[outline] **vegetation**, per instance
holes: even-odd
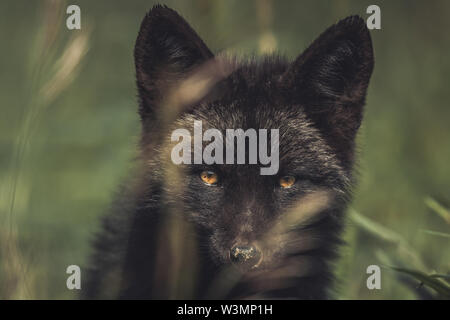
[[[89,242],[98,225],[98,218],[107,208],[117,186],[132,166],[139,130],[132,50],[141,20],[154,1],[78,1],[81,11],[81,30],[68,30],[65,25],[67,1],[22,1],[7,0],[0,3],[0,37],[2,41],[0,58],[0,299],[76,299],[77,293],[66,288],[66,267],[71,264],[84,265],[89,251]],[[348,243],[337,266],[340,281],[337,299],[394,299],[449,298],[450,246],[450,136],[449,121],[450,117],[448,81],[450,74],[449,48],[450,2],[445,0],[433,1],[401,0],[381,3],[382,29],[372,31],[376,64],[368,95],[365,119],[360,136],[359,184],[349,216],[346,238]],[[372,2],[367,0],[303,1],[172,0],[165,3],[181,12],[213,49],[257,55],[278,50],[292,58],[304,49],[320,32],[339,19],[352,14],[367,16],[365,10]],[[368,290],[366,268],[373,264],[382,266],[382,290]]]

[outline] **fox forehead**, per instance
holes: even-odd
[[[170,129],[173,130],[179,128],[187,129],[193,136],[193,125],[195,121],[202,121],[203,132],[209,129],[217,129],[225,135],[227,130],[232,129],[241,129],[245,131],[252,129],[256,130],[257,134],[259,129],[265,129],[269,132],[272,129],[279,129],[280,156],[280,160],[291,161],[295,162],[302,153],[307,152],[312,158],[316,154],[328,162],[339,162],[334,158],[334,154],[326,142],[321,133],[304,113],[302,107],[285,105],[280,104],[276,106],[266,103],[259,104],[254,108],[249,109],[244,101],[237,101],[226,105],[220,102],[197,107],[192,112],[184,114],[176,120]]]

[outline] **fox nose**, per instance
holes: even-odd
[[[257,266],[260,262],[262,258],[261,251],[254,246],[248,245],[242,246],[244,245],[238,245],[231,248],[230,253],[230,258],[233,263],[240,266],[249,268],[253,268]]]

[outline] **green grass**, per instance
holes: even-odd
[[[154,1],[78,1],[82,14],[82,31],[70,31],[65,28],[65,9],[68,3],[60,2],[1,1],[0,37],[2,44],[0,58],[0,299],[63,298],[75,298],[77,294],[66,289],[66,267],[72,264],[83,265],[86,261],[91,235],[98,225],[98,218],[107,208],[116,187],[131,167],[139,132],[132,52],[140,21]],[[450,118],[448,81],[450,74],[449,48],[450,3],[445,0],[429,2],[405,0],[381,3],[382,30],[372,32],[376,64],[369,92],[364,123],[358,141],[360,148],[359,179],[345,237],[348,242],[337,268],[341,280],[338,299],[417,299],[416,290],[399,277],[399,271],[382,268],[382,289],[370,291],[366,287],[366,267],[372,263],[406,270],[436,298],[436,292],[426,284],[431,275],[449,275],[450,265],[449,235],[450,173]],[[264,4],[256,1],[197,1],[165,1],[185,16],[214,51],[225,50],[239,54],[256,53],[275,48],[293,58],[329,25],[350,14],[365,15],[365,9],[372,1],[271,1],[271,19],[263,20],[256,10]],[[72,71],[67,74],[59,71],[65,67]]]

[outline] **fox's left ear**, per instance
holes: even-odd
[[[168,93],[169,88],[187,76],[190,71],[203,64],[214,56],[198,35],[178,13],[166,6],[155,5],[147,14],[141,24],[140,30],[137,38],[134,52],[137,82],[140,101],[140,114],[143,120],[154,119],[160,102]]]
[[[342,20],[328,29],[305,50],[292,64],[282,79],[288,95],[292,97],[293,103],[302,105],[308,115],[322,132],[327,140],[337,151],[339,155],[344,155],[345,160],[351,160],[355,135],[361,123],[364,103],[370,77],[372,73],[374,62],[371,37],[364,20],[357,16],[352,16]]]

